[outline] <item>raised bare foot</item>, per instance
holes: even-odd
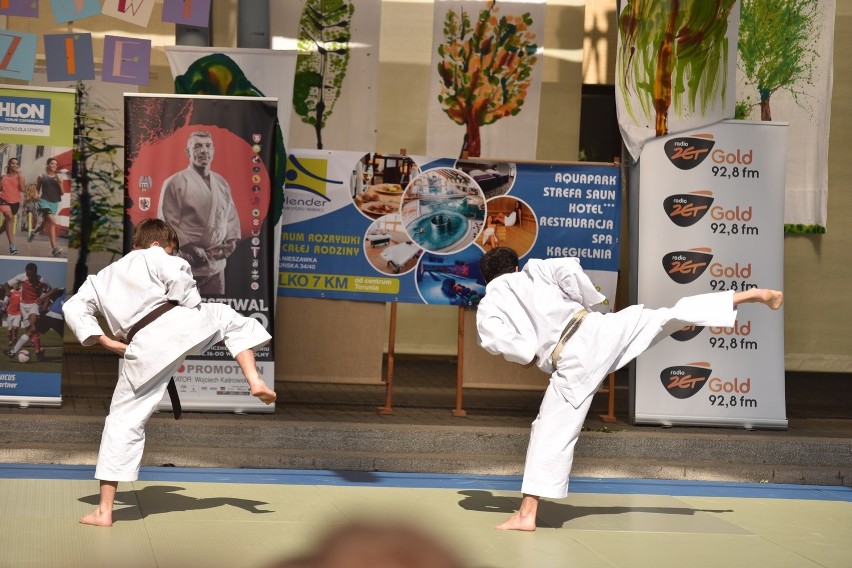
[[[251,394],[259,399],[266,404],[270,404],[276,402],[277,394],[272,390],[264,383],[259,384],[251,386]]]
[[[495,527],[498,530],[506,530],[527,531],[527,532],[536,531],[535,518],[523,517],[518,512],[508,519]]]
[[[81,518],[79,521],[82,524],[105,527],[113,526],[112,517],[111,512],[104,513],[98,508],[89,514]]]
[[[783,294],[781,291],[771,290],[764,290],[763,301],[770,309],[774,310],[778,310],[781,306],[783,302]]]

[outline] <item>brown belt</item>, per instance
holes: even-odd
[[[570,338],[578,329],[582,321],[589,312],[585,309],[581,309],[576,313],[571,318],[563,331],[559,340],[556,344],[551,355],[551,362],[555,369],[559,357],[565,345]]]
[[[159,306],[144,316],[134,324],[128,333],[125,341],[129,344],[134,336],[143,328],[154,321],[165,313],[178,305],[177,302],[171,301]],[[182,412],[181,404],[173,377],[171,377],[167,386],[167,390],[172,406],[174,416],[176,420],[180,419]]]

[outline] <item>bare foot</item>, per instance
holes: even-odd
[[[260,382],[261,383],[251,386],[251,394],[259,399],[266,404],[270,404],[275,402],[278,395],[264,383]]]
[[[495,527],[498,530],[507,530],[526,531],[528,532],[536,530],[535,519],[534,517],[522,517],[520,513],[516,513],[499,525]]]
[[[105,527],[113,526],[111,511],[103,513],[99,507],[89,514],[81,518],[79,521],[82,524]]]
[[[763,296],[763,301],[770,309],[774,310],[778,310],[781,306],[783,302],[783,294],[781,291],[771,290],[765,290]]]

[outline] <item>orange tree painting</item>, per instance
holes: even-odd
[[[662,136],[669,132],[669,109],[674,108],[676,112],[705,112],[720,94],[724,97],[727,87],[727,60],[734,55],[729,47],[727,37],[729,16],[736,0],[626,0],[618,22],[621,45],[617,72],[622,75],[621,88],[627,111],[636,120],[630,95],[635,94],[644,117],[654,120],[656,136]]]
[[[521,15],[500,15],[500,9],[493,0],[479,14],[474,23],[463,7],[457,11],[449,10],[444,19],[443,29],[444,41],[438,48],[440,88],[438,100],[447,116],[456,123],[466,127],[461,154],[473,157],[481,156],[481,143],[480,128],[505,117],[518,115],[524,103],[528,89],[532,81],[531,75],[537,60],[536,35],[530,31],[533,21],[528,12]]]
[[[322,130],[332,113],[334,105],[341,93],[341,87],[346,74],[350,55],[351,21],[355,8],[350,0],[306,0],[300,21],[297,45],[298,52],[293,91],[293,108],[304,123],[313,126],[317,141],[317,149],[323,149]]]
[[[796,103],[800,104],[805,85],[813,85],[814,70],[819,56],[816,47],[820,31],[817,19],[819,15],[819,2],[815,0],[742,0],[740,31],[738,48],[739,56],[738,64],[748,83],[757,90],[756,100],[749,97],[737,103],[737,118],[747,118],[755,106],[760,106],[760,120],[772,121],[770,99],[775,92],[782,90],[790,94]]]

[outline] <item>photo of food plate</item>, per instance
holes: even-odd
[[[400,195],[404,191],[401,185],[397,184],[388,183],[379,184],[370,186],[370,189],[377,192],[377,193],[389,195]]]
[[[360,207],[361,211],[370,215],[375,215],[380,216],[399,212],[399,203],[391,201],[379,201],[374,201],[362,203]]]

